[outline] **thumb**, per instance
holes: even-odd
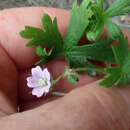
[[[64,97],[44,105],[40,107],[35,109],[10,116],[2,118],[1,118],[0,122],[0,126],[4,130],[8,130],[10,125],[13,130],[18,130],[16,129],[23,130],[39,130],[43,129],[48,130],[117,130],[129,130],[129,111],[130,113],[129,105],[126,99],[128,99],[130,90],[128,87],[120,88],[122,87],[116,88],[111,88],[109,89],[104,87],[98,86],[98,82],[94,82],[94,83],[88,85],[84,87],[82,87],[72,90],[69,94]]]
[[[98,85],[99,80],[83,87],[76,89],[69,94],[67,99],[67,95],[66,97],[66,101],[68,99],[67,104],[73,104],[69,107],[70,109],[71,122],[72,130],[119,130],[129,130],[129,125],[130,105],[128,98],[129,100],[130,94],[130,88],[127,86],[128,87],[106,88]],[[73,127],[72,124],[75,124]],[[65,109],[67,108],[63,108],[63,110]],[[69,122],[65,124],[67,124],[70,122],[68,121]]]
[[[106,88],[102,86],[99,86],[98,83],[100,81],[97,81],[93,83],[88,85],[80,90],[82,94],[83,95],[84,95],[83,101],[86,97],[86,104],[84,105],[86,109],[86,118],[87,122],[86,123],[88,124],[85,129],[88,130],[125,130],[129,130],[129,122],[130,108],[130,104],[128,100],[130,96],[130,90],[129,86],[124,87],[120,87]],[[78,94],[78,89],[77,92]]]

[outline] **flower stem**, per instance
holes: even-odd
[[[60,80],[66,76],[68,74],[65,72],[63,73],[55,80],[53,80],[53,85],[55,85],[58,81],[59,83],[59,79]]]
[[[53,95],[60,96],[65,96],[66,94],[67,93],[56,92],[52,92]]]
[[[92,68],[86,67],[88,68],[80,68],[72,69],[72,72],[81,71],[91,70],[92,71],[98,71],[104,73],[104,69],[100,68]]]
[[[52,80],[52,84],[54,85],[58,82],[63,78],[64,78],[68,75],[70,74],[68,73],[71,73],[79,71],[84,71],[88,70],[102,72],[100,73],[105,73],[104,70],[105,69],[99,68],[92,68],[86,67],[88,68],[80,68],[70,69],[66,69],[66,71],[60,75],[54,80]],[[67,70],[68,70],[68,71],[67,72]]]

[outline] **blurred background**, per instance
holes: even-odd
[[[0,10],[2,10],[8,8],[20,7],[31,6],[44,6],[57,8],[70,9],[72,6],[72,4],[74,0],[0,0]],[[130,15],[126,15],[126,16],[117,17],[112,20],[114,21],[119,25],[122,27],[129,29],[130,29]],[[116,0],[103,0],[104,2],[104,9],[106,9]],[[79,3],[83,2],[81,1],[83,0],[78,0]]]
[[[74,0],[0,0],[0,9],[10,8],[15,7],[32,6],[46,6],[59,8],[70,9],[72,6],[72,4]],[[104,4],[105,8],[106,8],[115,0],[104,0]],[[79,3],[83,2],[81,1],[83,0],[78,0]]]

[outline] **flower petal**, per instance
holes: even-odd
[[[44,91],[46,92],[44,93],[49,93],[51,86],[51,82],[49,81],[47,81],[48,85],[46,86]]]
[[[48,87],[44,90],[46,92],[44,93],[49,93],[50,88]]]
[[[32,95],[34,95],[38,97],[39,99],[42,95],[43,97],[43,95],[45,91],[43,88],[37,87],[38,88],[34,88],[32,91]]]
[[[51,86],[51,82],[49,81],[47,81],[47,86],[45,86],[50,88]]]
[[[49,93],[50,89],[51,88],[47,86],[47,87],[44,88],[44,93]]]
[[[31,72],[32,70],[32,76],[34,77],[41,78],[42,76],[42,70],[40,66],[36,66],[35,68],[32,68]]]
[[[49,73],[47,68],[45,68],[42,73],[43,78],[47,78],[45,79],[50,80],[50,77],[51,79],[50,73]]]
[[[37,80],[32,77],[28,77],[27,80],[27,86],[30,88],[34,88],[39,86],[38,81],[39,80]]]

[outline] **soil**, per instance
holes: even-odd
[[[126,16],[121,16],[120,19],[121,22],[125,24],[130,24],[130,15],[124,15]]]
[[[0,10],[8,8],[20,7],[27,6],[46,6],[60,8],[70,9],[74,0],[0,0]],[[77,0],[80,2],[83,0]]]

